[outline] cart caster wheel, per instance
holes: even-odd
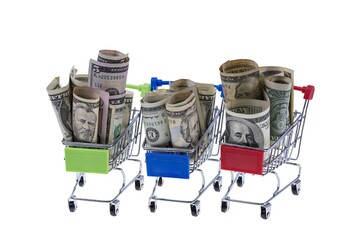
[[[85,175],[81,175],[79,179],[79,186],[82,187],[85,185],[86,181]]]
[[[295,195],[299,195],[301,188],[301,180],[299,179],[295,181],[291,186],[292,193]]]
[[[214,189],[216,192],[220,192],[222,187],[222,176],[218,176],[216,180],[215,180],[213,185]]]
[[[244,175],[239,175],[236,181],[238,187],[242,187],[244,184]]]
[[[269,203],[267,203],[262,206],[261,207],[261,218],[266,219],[268,219],[270,217],[271,209],[271,204]]]
[[[135,189],[139,191],[143,189],[144,183],[144,177],[143,175],[139,175],[135,181]]]
[[[161,177],[159,177],[158,180],[157,185],[161,187],[162,185],[163,187],[164,181],[162,177]]]
[[[229,202],[227,201],[222,201],[221,206],[221,210],[224,214],[225,213],[229,210]]]
[[[198,217],[197,216],[199,215],[200,211],[200,202],[201,201],[197,200],[190,205],[191,209],[191,212],[192,216]]]
[[[117,216],[117,215],[119,211],[119,202],[120,204],[119,200],[115,199],[117,200],[115,200],[111,202],[110,203],[110,214],[113,216]]]
[[[157,208],[157,204],[156,201],[152,200],[150,201],[149,202],[149,207],[150,211],[154,213],[155,212]]]
[[[70,198],[68,200],[68,205],[70,212],[75,212],[75,211],[77,208],[77,201]],[[73,197],[75,197],[74,195]]]

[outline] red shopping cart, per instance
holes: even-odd
[[[276,142],[272,144],[270,148],[262,150],[254,148],[225,143],[224,139],[224,135],[222,136],[220,157],[222,170],[229,170],[231,174],[231,182],[225,195],[222,199],[221,206],[221,211],[226,213],[229,209],[230,202],[234,202],[257,205],[261,205],[261,217],[268,220],[271,210],[271,205],[270,201],[290,186],[293,194],[298,195],[301,188],[301,182],[300,178],[301,170],[301,166],[296,161],[299,156],[305,123],[309,102],[313,97],[315,89],[314,86],[309,85],[304,87],[300,87],[294,86],[294,90],[302,91],[304,102],[302,112],[294,111],[294,119],[293,123],[290,127]],[[245,173],[264,176],[270,173],[275,174],[277,181],[277,186],[271,197],[263,202],[257,202],[235,199],[230,197],[230,193],[234,185],[242,187],[244,183]],[[284,164],[294,166],[298,168],[298,173],[295,178],[283,187],[280,186],[280,178],[278,174],[275,170]]]

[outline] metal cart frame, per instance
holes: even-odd
[[[68,200],[68,205],[70,212],[74,212],[77,208],[77,201],[83,201],[104,203],[108,203],[110,207],[110,214],[113,216],[117,216],[119,209],[119,197],[131,184],[135,183],[135,190],[142,190],[144,183],[144,177],[141,173],[142,169],[142,163],[140,160],[133,158],[138,156],[140,151],[142,128],[142,123],[141,112],[133,108],[129,124],[127,127],[114,142],[113,144],[101,144],[74,142],[62,141],[65,146],[65,158],[67,171],[76,172],[76,182],[74,187]],[[116,170],[120,172],[122,176],[122,184],[119,190],[113,198],[108,200],[76,197],[75,193],[78,186],[82,187],[86,184],[85,172],[90,173],[99,173],[106,174],[112,170]],[[139,169],[137,173],[130,181],[126,182],[126,175],[124,170],[118,166],[126,160],[139,164]]]
[[[301,182],[300,178],[301,170],[301,165],[296,162],[299,156],[309,101],[312,99],[315,89],[313,86],[309,85],[305,87],[300,87],[294,86],[294,90],[303,91],[305,100],[302,112],[294,111],[294,119],[293,123],[290,127],[269,149],[261,150],[249,147],[230,144],[224,142],[224,135],[222,136],[221,147],[221,169],[230,171],[231,175],[231,182],[226,193],[221,202],[221,211],[226,213],[229,209],[230,202],[234,202],[257,205],[261,205],[261,218],[268,219],[271,212],[271,201],[282,192],[290,186],[293,194],[298,195],[301,188]],[[229,196],[232,189],[236,183],[238,187],[242,187],[244,183],[245,173],[248,173],[265,176],[269,173],[275,174],[277,181],[277,186],[271,197],[262,202],[256,202],[244,200],[234,199]],[[284,164],[298,168],[298,174],[293,180],[281,187],[280,184],[280,178],[275,169]]]
[[[220,192],[222,185],[222,179],[220,167],[220,160],[215,158],[215,157],[219,155],[220,147],[220,140],[222,129],[224,106],[222,101],[220,109],[215,107],[212,121],[210,125],[195,147],[190,149],[178,148],[151,147],[146,144],[146,137],[143,142],[143,149],[147,151],[146,156],[146,164],[148,176],[156,177],[152,193],[148,201],[148,206],[151,212],[155,212],[157,208],[157,201],[165,201],[190,204],[190,208],[192,216],[198,216],[200,212],[200,201],[199,199],[206,190],[212,185],[213,185],[215,191]],[[188,200],[159,197],[156,194],[157,187],[163,186],[165,177],[184,179],[190,179],[190,174],[196,171],[201,173],[202,183],[197,195],[192,199]],[[218,169],[216,175],[206,184],[205,175],[203,171],[200,167],[206,161],[212,162],[216,164]],[[151,89],[154,90],[159,86],[164,84],[169,84],[169,80],[165,82],[156,78],[152,78],[151,85]],[[194,162],[190,162],[190,158],[194,158]],[[161,84],[159,85],[159,80]]]

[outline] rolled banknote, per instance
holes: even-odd
[[[108,115],[107,136],[107,142],[108,144],[112,144],[120,135],[123,128],[122,129],[123,112],[125,104],[125,96],[126,92],[121,93],[123,94],[117,95],[110,95],[109,98],[109,110]]]
[[[100,62],[109,63],[115,64],[113,63],[122,63],[129,62],[129,59],[128,54],[124,54],[116,50],[106,49],[101,49],[103,50],[99,50],[98,57],[98,59],[96,59]]]
[[[277,66],[263,66],[259,68],[260,74],[260,78],[264,83],[264,79],[269,77],[276,76],[284,76],[289,78],[292,82],[292,86],[294,85],[294,70],[288,68]],[[294,94],[293,87],[291,90],[289,109],[290,123],[291,124],[293,123],[294,103]]]
[[[198,89],[196,85],[192,85],[194,86],[186,87],[179,91],[174,93],[172,96],[173,100],[172,101],[179,97],[173,95],[176,93],[185,93],[189,92],[194,94],[196,109],[198,115],[200,128],[201,136],[205,133],[206,129],[206,124],[202,109],[201,108],[201,102],[200,104]]]
[[[166,104],[169,94],[162,92],[151,92],[146,94],[141,100],[141,109],[146,140],[147,144],[152,147],[167,147],[171,144],[171,139],[168,119],[167,117],[165,104]]]
[[[263,100],[262,89],[263,88],[261,82],[259,78],[259,69],[257,63],[251,60],[247,59],[239,59],[235,60],[230,60],[222,64],[219,69],[221,78],[224,97],[225,103],[233,101],[237,99],[254,99]]]
[[[98,135],[101,144],[106,144],[107,124],[107,120],[109,105],[109,93],[97,88],[93,88],[91,89],[97,93],[98,93],[99,97],[100,97],[99,106],[98,131]],[[82,89],[82,91],[86,91],[88,87],[77,87],[78,89]]]
[[[129,123],[132,111],[132,106],[134,93],[132,91],[128,90],[126,90],[125,99],[125,103],[123,112],[122,125],[122,131],[126,129]]]
[[[270,139],[272,143],[278,140],[284,132],[288,129],[290,125],[289,110],[290,98],[292,86],[292,81],[290,78],[283,76],[274,76],[264,79],[265,87],[265,91],[270,100]]]
[[[172,146],[175,147],[180,148],[195,147],[198,142],[201,136],[201,131],[199,123],[199,119],[196,107],[195,100],[195,96],[193,92],[178,92],[171,96],[166,104],[166,109],[169,122],[171,137]]]
[[[212,84],[198,83],[196,85],[198,89],[200,105],[201,105],[201,109],[205,120],[205,125],[206,129],[208,128],[212,121],[214,107],[215,105],[216,94],[216,90],[214,86]]]
[[[72,110],[71,102],[70,89],[69,84],[64,87],[60,86],[60,77],[55,77],[46,88],[56,116],[64,141],[73,141],[72,126]]]
[[[180,79],[170,82],[169,87],[170,91],[176,92],[188,87],[195,86],[195,82],[191,81],[193,80],[185,79]]]
[[[74,87],[88,86],[88,74],[77,74],[77,72],[78,70],[73,66],[70,72],[70,82],[73,90]]]
[[[113,63],[101,62],[90,59],[89,68],[89,86],[99,88],[107,92],[111,95],[119,95],[125,92],[125,88],[127,77],[129,62],[117,63]]]
[[[80,142],[97,143],[98,137],[98,129],[99,113],[100,97],[98,93],[92,88],[88,87],[75,87],[73,91],[73,102],[72,115],[73,119],[72,124],[73,127],[74,141]]]
[[[264,101],[252,99],[241,99],[227,103],[226,104],[226,119],[225,142],[232,144],[240,145],[263,149],[266,149],[270,147],[270,104],[268,101]]]

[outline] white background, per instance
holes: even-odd
[[[20,1],[0,3],[1,114],[0,213],[1,224],[0,239],[17,239],[21,238],[48,239],[64,237],[68,239],[107,239],[114,238],[133,239],[239,238],[274,239],[337,238],[358,239],[359,197],[355,196],[358,190],[359,155],[356,150],[359,135],[356,102],[358,104],[360,39],[358,33],[360,17],[354,1],[239,1],[161,1],[157,0],[145,1]],[[140,192],[131,187],[120,196],[120,211],[117,217],[110,216],[107,204],[79,202],[76,213],[69,213],[67,201],[75,181],[75,174],[65,171],[62,137],[45,88],[54,77],[60,76],[63,86],[73,65],[82,73],[87,73],[89,58],[96,58],[99,49],[117,49],[131,57],[127,83],[138,84],[148,82],[155,76],[165,80],[188,78],[198,82],[220,83],[219,66],[229,59],[247,58],[256,61],[260,66],[273,65],[295,69],[295,83],[300,86],[311,84],[317,88],[310,105],[299,162],[302,166],[302,190],[299,196],[294,196],[289,188],[272,201],[272,211],[269,220],[260,219],[260,206],[232,203],[227,213],[220,212],[220,203],[230,182],[229,173],[223,170],[223,187],[220,194],[210,189],[201,197],[201,214],[192,218],[188,204],[158,202],[157,213],[150,213],[147,204],[154,182],[153,178],[147,177],[144,163],[145,187]],[[187,195],[199,186],[199,179],[195,175],[190,182],[186,180],[175,182],[165,180],[163,196],[175,192]],[[243,190],[271,193],[272,189],[266,186],[275,178],[267,175],[252,189],[249,175]],[[88,174],[85,188],[92,194],[91,186],[113,178],[113,174],[98,176]],[[99,189],[116,191],[116,182],[112,181]],[[144,151],[139,156],[144,161]]]

